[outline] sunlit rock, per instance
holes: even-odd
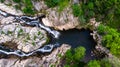
[[[79,25],[79,23],[78,19],[76,16],[75,18],[72,12],[72,10],[69,5],[68,7],[63,10],[64,11],[59,12],[57,8],[58,7],[48,9],[46,10],[47,12],[46,17],[47,18],[43,19],[43,23],[47,26],[51,26],[57,29],[61,30],[65,29],[66,30],[74,28],[77,28],[75,27]]]
[[[16,43],[16,44],[12,44],[15,45],[17,44],[18,46],[18,50],[19,49],[25,52],[29,52],[37,49],[43,45],[46,41],[47,37],[46,32],[40,29],[41,28],[33,27],[24,27],[18,24],[13,24],[15,23],[11,24],[3,25],[1,28],[1,30],[0,35],[1,33],[0,38],[0,43],[4,43],[10,41],[12,41]]]
[[[6,6],[5,4],[1,3],[0,4],[0,9],[2,9],[2,10],[15,15],[23,15],[23,13],[22,12],[18,10],[16,12],[16,9],[14,7],[10,6]]]
[[[0,62],[0,66],[3,67],[50,67],[50,65],[52,65],[56,64],[56,65],[56,67],[57,67],[58,64],[59,64],[60,60],[59,62],[60,58],[58,55],[60,54],[62,57],[69,48],[70,50],[70,46],[66,44],[63,44],[63,45],[56,49],[50,54],[43,57],[32,57],[25,59],[18,59],[20,58],[16,59],[18,58],[14,59],[16,58],[1,59]],[[59,63],[57,64],[55,63]]]

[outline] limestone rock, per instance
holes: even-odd
[[[42,19],[43,23],[47,26],[50,26],[55,28],[61,30],[65,29],[66,30],[73,28],[77,28],[75,27],[79,25],[79,23],[78,18],[73,16],[72,10],[69,5],[68,7],[63,10],[64,11],[59,12],[57,8],[58,7],[47,9],[46,11],[47,13],[46,18]]]
[[[1,3],[0,4],[0,9],[2,9],[2,10],[15,15],[23,15],[23,13],[22,12],[18,10],[16,12],[16,9],[14,7],[10,6],[6,6],[5,4]]]
[[[45,5],[44,1],[39,0],[39,1],[34,0],[32,1],[34,8],[38,11],[39,11],[47,9],[47,5]]]
[[[33,27],[25,27],[18,23],[16,23],[12,20],[14,19],[7,20],[6,21],[4,17],[3,19],[5,20],[0,22],[2,23],[0,26],[0,35],[1,33],[0,38],[0,43],[3,43],[11,41],[11,42],[15,42],[16,44],[13,45],[18,45],[17,48],[25,52],[29,52],[39,48],[40,47],[46,42],[47,36],[45,31],[40,29],[41,28]],[[5,22],[9,22],[8,23],[7,25]],[[10,25],[9,23],[10,21],[11,23]]]
[[[56,67],[57,67],[57,65],[60,61],[60,57],[58,56],[59,54],[64,55],[67,50],[70,49],[70,46],[66,44],[63,44],[62,46],[56,49],[50,54],[41,58],[39,57],[32,57],[25,59],[22,60],[18,58],[17,59],[13,58],[5,59],[0,59],[0,67],[50,67],[52,65],[56,64]]]

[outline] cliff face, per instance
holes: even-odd
[[[59,8],[57,7],[52,8],[48,8],[44,3],[44,1],[37,2],[33,1],[34,6],[36,9],[36,10],[46,14],[46,18],[43,19],[43,21],[46,26],[50,26],[55,28],[59,30],[64,30],[62,29],[66,30],[70,29],[75,28],[79,25],[80,25],[80,24],[77,17],[74,17],[74,15],[72,13],[71,5],[69,5],[62,10],[64,11],[59,11]]]

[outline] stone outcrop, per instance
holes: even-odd
[[[25,52],[29,52],[39,48],[40,47],[47,41],[47,36],[45,31],[39,28],[35,27],[22,26],[19,22],[14,20],[14,17],[10,16],[11,17],[4,17],[0,15],[0,43],[4,43],[9,42],[17,43],[10,46],[15,46],[17,45],[17,49],[19,49]],[[17,15],[22,15],[22,14],[21,12],[17,12],[13,7],[5,6],[5,5],[0,3],[0,7],[1,5],[0,9],[9,13]]]
[[[34,8],[38,11],[42,11],[48,9],[47,4],[46,6],[43,0],[39,0],[35,1],[37,0],[32,0],[32,2],[34,6]]]
[[[66,30],[70,29],[75,28],[79,25],[80,25],[77,17],[74,17],[73,13],[72,12],[71,6],[69,5],[62,11],[57,10],[59,9],[59,7],[49,8],[48,8],[44,2],[45,1],[40,1],[38,2],[33,0],[33,4],[36,10],[41,12],[45,14],[46,14],[46,18],[42,19],[44,24],[47,26],[50,26],[55,28],[59,30],[64,30],[62,29]]]
[[[79,25],[79,22],[77,17],[74,17],[73,12],[72,14],[72,9],[70,8],[70,4],[69,6],[64,9],[64,10],[60,12],[58,11],[58,7],[47,9],[46,12],[47,12],[46,19],[49,19],[49,21],[52,27],[55,27],[56,29],[63,30],[63,29],[66,30],[70,29],[75,28]],[[44,22],[44,24],[48,24],[46,23]]]
[[[44,44],[46,42],[47,38],[46,32],[40,29],[41,28],[33,27],[24,27],[17,23],[11,23],[13,24],[1,25],[0,28],[0,43],[11,42],[9,41],[16,43],[16,44],[10,46],[13,46],[18,45],[17,48],[25,52],[29,52],[34,50],[37,49],[43,45],[41,44]]]
[[[0,67],[50,67],[51,65],[55,65],[57,67],[58,62],[59,63],[58,59],[59,61],[60,57],[59,55],[62,55],[60,56],[64,55],[65,52],[69,49],[70,49],[70,46],[66,44],[63,44],[62,46],[54,50],[53,51],[52,53],[46,56],[40,57],[32,57],[25,59],[21,60],[20,58],[16,58],[4,59],[0,59]]]
[[[2,11],[7,11],[9,13],[16,15],[23,15],[23,13],[22,12],[18,10],[17,9],[17,12],[15,8],[11,6],[7,6],[4,4],[0,3],[0,9],[4,10]],[[9,0],[8,1],[9,3]]]
[[[11,41],[17,44],[12,44],[11,46],[17,45],[17,49],[19,49],[25,52],[29,52],[34,50],[40,47],[46,42],[47,36],[45,31],[40,29],[41,28],[33,27],[23,26],[16,21],[15,22],[14,17],[8,17],[6,18],[0,15],[0,43],[3,43]],[[46,14],[46,18],[44,18],[42,19],[43,23],[47,26],[53,27],[59,30],[67,30],[72,28],[76,28],[79,24],[78,18],[73,16],[72,10],[69,4],[64,10],[60,12],[58,11],[58,7],[52,8],[48,8],[45,4],[43,0],[41,0],[38,2],[33,0],[32,4],[33,3],[36,10],[42,12]],[[60,56],[63,56],[68,49],[70,49],[70,46],[66,44],[64,44],[62,45],[56,49],[55,49],[48,55],[44,55],[46,56],[40,57],[33,56],[26,58],[28,59],[23,59],[14,57],[5,59],[6,58],[1,58],[0,61],[0,67],[50,67],[51,65],[55,65],[57,67],[57,63],[58,65],[60,61]],[[2,9],[2,10],[15,15],[22,15],[24,14],[20,11],[16,11],[13,7],[4,5],[0,3],[0,9]]]

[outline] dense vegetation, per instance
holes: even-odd
[[[64,61],[67,61],[64,63],[64,67],[112,67],[112,65],[110,61],[109,62],[108,58],[104,58],[99,60],[92,60],[87,63],[86,63],[83,61],[81,60],[84,58],[86,49],[83,47],[81,46],[74,49],[71,49],[66,52],[65,56],[62,57]]]
[[[93,60],[89,61],[87,65],[85,66],[88,67],[112,67],[112,65],[107,59],[103,59],[101,60]]]
[[[87,50],[83,47],[76,47],[78,48],[68,50],[65,55],[65,59],[66,61],[65,67],[76,67],[84,65],[81,61],[81,60],[85,55],[85,51]]]
[[[58,6],[58,11],[62,11],[65,7],[69,5],[69,1],[71,0],[45,0],[45,4],[49,7],[53,7]]]
[[[118,57],[120,57],[120,33],[116,30],[118,29],[114,29],[107,26],[101,25],[98,27],[98,31],[101,35],[102,33],[103,38],[102,39],[103,41],[102,42],[103,46],[108,47],[106,48],[110,49],[110,52]]]
[[[108,0],[101,0],[103,1],[99,0],[81,0],[83,1],[79,1],[81,2],[77,4],[72,4],[71,7],[72,7],[74,16],[79,17],[80,22],[85,22],[83,23],[88,22],[89,22],[89,19],[94,17],[98,20],[96,21],[102,21],[104,25],[105,24],[106,24],[111,27],[116,28],[120,28],[120,22],[119,24],[120,18],[120,0],[112,0],[106,1]],[[45,1],[48,6],[48,7],[52,7],[59,6],[59,4],[61,4],[61,3],[60,1],[62,1],[62,3],[63,3],[67,3],[71,1],[69,0],[46,0]],[[64,6],[65,5],[61,6],[64,10]]]

